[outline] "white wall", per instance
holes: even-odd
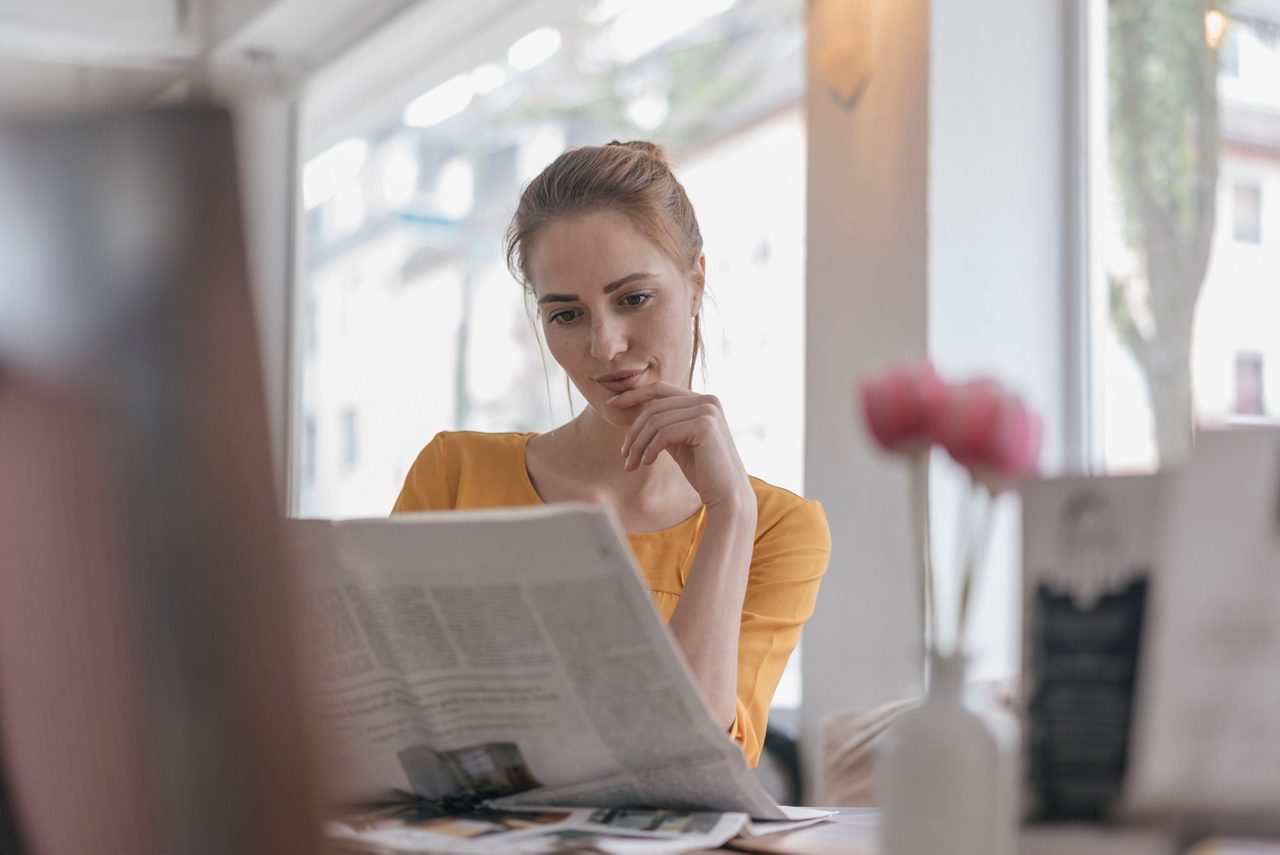
[[[929,105],[929,352],[940,372],[951,379],[990,373],[1025,396],[1047,425],[1042,463],[1047,471],[1059,471],[1064,457],[1062,426],[1066,418],[1065,258],[1066,200],[1065,18],[1060,0],[1003,0],[972,5],[940,1],[933,4]],[[993,547],[974,614],[971,637],[976,677],[1013,677],[1018,670],[1020,599],[1017,505],[1010,497],[1001,503]],[[934,463],[934,514],[940,575],[956,569],[955,519],[968,486],[956,467],[941,455]]]

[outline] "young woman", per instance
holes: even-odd
[[[607,504],[617,513],[660,612],[672,630],[712,715],[739,742],[752,766],[759,758],[772,695],[803,624],[812,612],[831,543],[821,506],[746,474],[718,400],[689,389],[701,346],[699,317],[706,275],[702,239],[692,206],[657,146],[639,141],[566,151],[527,186],[507,233],[507,262],[536,308],[547,347],[588,403],[581,415],[544,435],[442,432],[417,456],[394,508],[395,512],[524,505],[575,500]]]

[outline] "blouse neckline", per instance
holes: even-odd
[[[658,530],[642,532],[626,532],[628,538],[660,538],[682,533],[686,529],[698,529],[707,507],[703,505],[690,516],[670,527]],[[543,505],[547,504],[538,493],[529,474],[527,463],[527,447],[530,440],[538,434],[530,432],[524,434],[518,448],[520,457],[520,471],[523,475],[522,482],[528,494],[535,504]]]

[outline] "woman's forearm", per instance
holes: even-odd
[[[740,501],[708,507],[704,533],[679,601],[669,624],[712,715],[727,731],[735,717],[739,631],[756,529],[757,513],[754,495]]]

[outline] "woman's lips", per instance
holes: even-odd
[[[640,382],[648,368],[638,370],[613,372],[595,378],[596,382],[604,388],[615,394],[619,394],[636,387]]]

